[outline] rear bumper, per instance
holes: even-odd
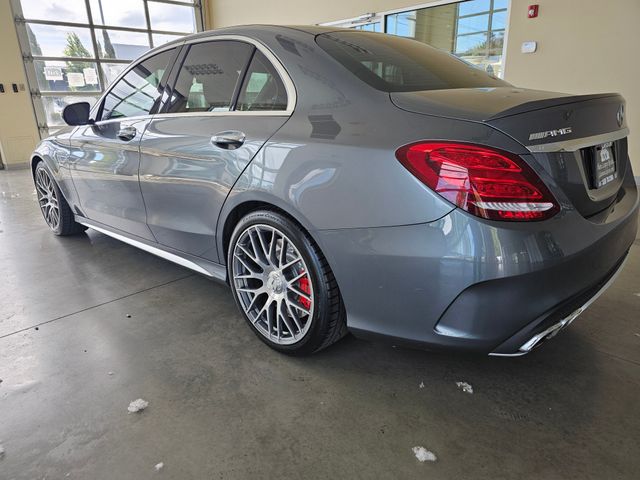
[[[488,355],[494,356],[522,356],[533,350],[568,326],[607,290],[614,282],[626,263],[627,254],[624,259],[613,269],[611,273],[600,282],[579,295],[569,300],[530,324],[514,335]]]
[[[428,224],[394,227],[317,231],[315,235],[333,270],[345,302],[348,326],[355,335],[365,337],[385,337],[391,341],[429,349],[454,348],[485,353],[516,354],[530,338],[570,315],[596,295],[619,268],[636,236],[638,217],[638,195],[633,184],[608,214],[598,218],[597,222],[583,218],[577,211],[568,209],[548,221],[525,224],[481,221],[457,209],[439,220]]]

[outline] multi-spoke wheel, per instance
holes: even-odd
[[[40,209],[46,222],[56,235],[68,235],[78,233],[83,231],[87,228],[75,222],[73,214],[69,206],[60,191],[55,181],[43,162],[39,162],[34,172],[34,181],[36,189],[36,194]]]
[[[228,258],[229,278],[236,300],[247,321],[265,343],[281,351],[293,353],[311,353],[329,345],[345,335],[344,310],[336,282],[327,263],[318,248],[304,232],[286,217],[271,211],[257,211],[249,214],[240,221],[232,235]]]
[[[54,187],[54,182],[45,168],[38,168],[35,173],[35,180],[36,192],[39,205],[46,222],[54,232],[58,228],[60,220],[60,212],[57,193]]]
[[[294,343],[303,337],[310,327],[314,307],[312,285],[307,267],[298,250],[287,236],[273,227],[263,224],[257,224],[249,227],[241,233],[235,244],[232,263],[233,279],[236,293],[243,310],[260,333],[276,343],[285,345]]]

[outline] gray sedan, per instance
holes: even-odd
[[[77,234],[89,227],[230,285],[242,315],[261,340],[281,352],[300,354],[316,352],[350,333],[426,348],[454,348],[500,355],[524,355],[573,321],[610,283],[622,267],[637,230],[638,196],[628,156],[624,98],[616,94],[572,95],[516,88],[450,55],[413,40],[381,34],[321,27],[244,26],[192,35],[150,51],[127,67],[95,105],[79,103],[67,106],[62,114],[69,126],[41,142],[31,159],[38,200],[47,225],[58,235]]]

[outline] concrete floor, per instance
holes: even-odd
[[[0,172],[0,441],[6,452],[0,456],[0,479],[134,479],[157,478],[194,479],[298,478],[465,478],[608,479],[637,478],[640,470],[640,247],[636,241],[628,265],[615,285],[568,330],[526,358],[504,359],[428,353],[349,339],[311,358],[288,358],[263,346],[240,318],[227,288],[93,231],[77,237],[59,238],[50,233],[38,211],[28,171]],[[438,462],[420,464],[410,450],[419,444],[436,453]],[[151,403],[142,414],[127,414],[128,403],[140,397]],[[472,396],[455,387],[458,380],[473,385]],[[165,462],[160,473],[153,469],[158,462]]]

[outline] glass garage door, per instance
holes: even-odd
[[[87,101],[93,104],[116,76],[134,59],[149,49],[180,37],[204,29],[200,3],[190,0],[11,0],[19,40],[25,64],[25,68],[41,137],[47,136],[63,125],[62,112],[65,105],[79,101]]]

